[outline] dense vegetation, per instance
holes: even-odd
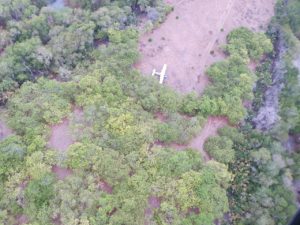
[[[1,102],[7,110],[8,123],[15,133],[0,142],[0,225],[16,224],[20,215],[25,215],[29,224],[103,224],[118,225],[163,224],[206,225],[222,219],[224,214],[231,210],[231,224],[285,224],[295,211],[294,194],[288,187],[292,181],[293,163],[280,144],[268,135],[264,135],[252,129],[249,123],[241,123],[244,118],[253,114],[243,107],[243,102],[250,100],[259,105],[257,92],[253,95],[252,90],[255,82],[270,79],[267,65],[254,74],[247,66],[251,60],[257,61],[264,55],[272,56],[273,44],[265,34],[253,32],[243,27],[231,32],[227,38],[228,42],[224,49],[228,56],[226,60],[213,64],[207,72],[213,82],[200,98],[195,92],[182,96],[169,88],[159,85],[155,79],[143,77],[132,66],[138,58],[137,43],[139,34],[137,27],[140,17],[146,16],[149,25],[159,23],[170,9],[160,1],[113,1],[69,0],[70,7],[57,10],[45,6],[54,1],[22,0],[0,0],[0,52]],[[170,144],[186,144],[200,131],[208,116],[225,116],[234,127],[227,126],[219,130],[219,136],[208,138],[204,147],[213,159],[206,163],[195,149],[173,150]],[[65,153],[49,148],[48,142],[52,126],[68,119],[75,140]],[[72,172],[63,181],[52,172],[54,167],[67,168]],[[291,79],[295,79],[296,70],[292,70]]]
[[[297,137],[299,137],[299,96],[299,69],[295,68],[293,62],[295,57],[299,58],[297,34],[297,30],[300,25],[296,13],[300,8],[299,1],[278,1],[276,8],[276,16],[271,23],[269,27],[268,34],[273,41],[276,51],[268,56],[264,60],[258,68],[256,72],[259,79],[255,88],[253,105],[252,110],[249,110],[248,124],[240,128],[244,138],[232,138],[236,152],[236,162],[230,165],[230,171],[237,175],[229,191],[233,198],[230,199],[231,212],[236,223],[249,224],[286,224],[296,211],[296,201],[295,192],[300,188],[296,185],[299,179],[299,157],[297,152],[299,148]],[[250,123],[260,107],[263,103],[265,93],[273,84],[271,71],[274,71],[272,61],[276,59],[276,54],[280,51],[279,47],[289,49],[280,57],[278,62],[284,74],[284,79],[281,81],[284,86],[280,96],[280,100],[279,119],[277,124],[263,134],[252,129]],[[284,37],[279,40],[279,36]]]

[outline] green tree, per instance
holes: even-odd
[[[232,162],[235,158],[235,152],[233,148],[233,143],[230,138],[217,136],[218,137],[212,137],[208,139],[205,143],[204,147],[207,152],[216,160],[220,162],[228,164],[228,163]]]

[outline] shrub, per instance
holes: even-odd
[[[212,137],[208,139],[205,143],[204,147],[205,149],[210,155],[212,157],[216,160],[223,163],[227,164],[231,162],[235,159],[235,152],[233,148],[233,142],[229,139],[230,138],[217,136],[218,137]]]

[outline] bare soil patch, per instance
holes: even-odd
[[[71,132],[69,119],[65,118],[60,124],[54,125],[51,128],[51,135],[48,143],[48,147],[52,148],[62,154],[66,154],[67,149],[68,150],[69,146],[73,144],[74,142]],[[52,166],[52,172],[55,173],[58,179],[61,180],[65,179],[68,176],[72,174],[72,170],[70,169],[61,167],[57,165]],[[73,117],[77,120],[81,119],[83,116],[83,111],[79,108],[74,108],[73,113]]]
[[[11,130],[7,125],[6,120],[6,112],[4,108],[0,108],[0,141],[8,137],[13,134],[12,128]]]
[[[60,166],[55,165],[52,167],[52,171],[56,176],[58,180],[63,180],[67,177],[71,175],[72,175],[72,170],[67,168],[60,167]]]
[[[60,152],[65,152],[72,143],[73,145],[73,141],[70,130],[69,129],[69,121],[68,119],[64,119],[62,123],[55,125],[51,127],[51,134],[48,146]]]
[[[26,215],[21,215],[17,217],[16,221],[16,225],[21,225],[26,224],[30,221],[29,220]]]
[[[226,35],[233,29],[242,26],[244,26],[256,31],[264,29],[273,15],[275,0],[172,0],[165,1],[175,7],[174,11],[169,15],[164,23],[152,32],[144,35],[140,40],[139,48],[141,53],[141,60],[135,65],[143,74],[150,75],[153,68],[160,70],[164,63],[168,64],[168,68],[167,73],[168,77],[166,83],[181,93],[187,93],[194,90],[200,95],[209,83],[209,78],[205,75],[205,71],[209,65],[224,58],[224,53],[220,50],[220,46],[226,43]]]
[[[113,190],[112,186],[110,186],[107,182],[103,181],[100,181],[98,185],[101,190],[109,194],[112,194]]]
[[[0,119],[0,141],[4,139],[13,134],[12,130],[5,124],[5,122]]]

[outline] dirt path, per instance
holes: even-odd
[[[203,157],[204,161],[209,161],[211,158],[205,150],[204,148],[204,144],[207,139],[207,138],[218,135],[217,134],[219,129],[223,127],[228,124],[228,120],[226,118],[222,117],[209,117],[207,121],[199,134],[187,145],[172,145],[170,146],[178,150],[182,150],[187,148],[191,148],[196,149],[200,152]]]
[[[211,158],[205,150],[204,148],[204,144],[207,139],[207,138],[218,135],[217,134],[218,130],[228,124],[228,122],[226,118],[218,117],[210,117],[198,136],[194,139],[192,141],[189,146],[190,147],[196,149],[198,149],[202,155],[204,160],[207,161],[211,159]]]

